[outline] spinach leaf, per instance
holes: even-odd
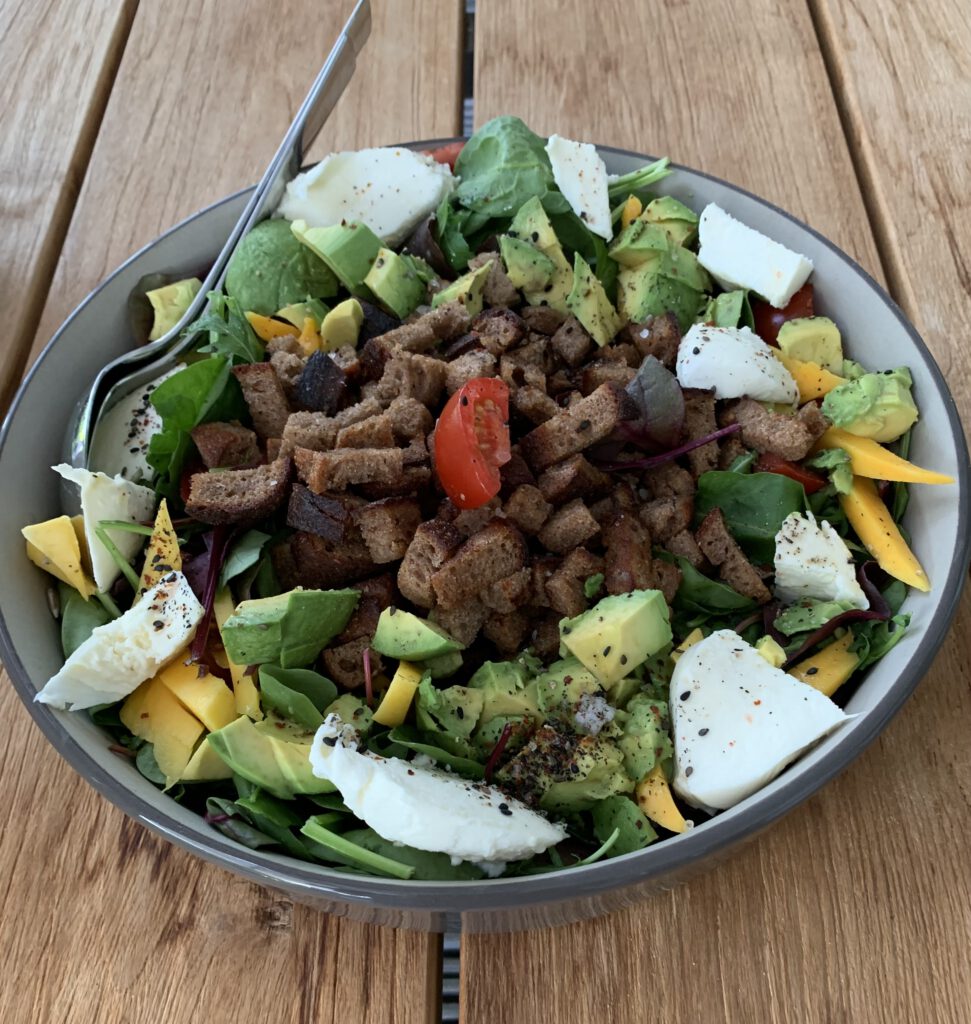
[[[146,741],[137,750],[135,761],[136,767],[141,774],[151,782],[159,786],[164,786],[166,782],[166,777],[159,767],[155,758],[153,745]]]
[[[671,173],[669,167],[670,159],[665,157],[643,167],[616,178],[609,183],[608,192],[610,202],[615,203],[625,199],[631,194],[636,194],[666,177]]]
[[[737,473],[749,473],[758,457],[758,453],[754,451],[748,451],[737,456],[728,467],[728,472]]]
[[[303,859],[307,858],[307,850],[299,838],[291,830],[300,825],[302,820],[294,811],[283,802],[255,788],[252,793],[236,801],[236,806],[256,829],[274,839],[290,853]]]
[[[717,507],[721,509],[727,528],[749,557],[759,563],[773,563],[775,549],[775,537],[782,523],[790,513],[802,511],[807,507],[805,492],[801,484],[781,474],[767,473],[738,474],[726,471],[710,471],[699,476],[696,503],[696,519],[699,523],[710,510]]]
[[[806,600],[790,607],[781,612],[774,621],[774,627],[781,633],[788,637],[807,632],[812,632],[819,629],[832,619],[855,607],[852,602],[836,601]]]
[[[616,283],[619,270],[618,264],[609,257],[607,244],[602,238],[591,231],[572,209],[568,209],[565,213],[550,215],[550,221],[559,242],[564,249],[580,254],[594,269],[609,299],[614,302],[616,298]]]
[[[909,484],[902,482],[898,482],[893,485],[893,495],[890,504],[891,515],[895,523],[899,524],[907,509],[909,502]],[[899,440],[896,446],[896,453],[905,460],[909,458],[912,436],[912,427]]]
[[[844,449],[840,448],[824,449],[815,456],[804,463],[807,467],[828,470],[830,481],[837,494],[849,494],[853,483],[853,475],[850,457]]]
[[[488,121],[467,141],[457,159],[454,173],[462,180],[454,193],[459,203],[466,208],[489,217],[511,217],[533,195],[541,198],[555,187],[550,161],[545,149],[545,140],[531,131],[520,118],[507,115]]]
[[[262,665],[259,671],[261,701],[269,709],[310,730],[316,730],[324,721],[323,711],[337,698],[337,687],[333,682],[312,670],[304,669],[283,669],[276,666]]]
[[[243,313],[237,300],[214,290],[208,294],[209,308],[202,316],[185,328],[184,335],[188,336],[208,332],[209,341],[200,347],[198,351],[226,357],[233,365],[261,362],[265,353],[263,345]]]
[[[255,529],[249,531],[241,537],[227,557],[219,577],[219,588],[224,587],[228,582],[256,565],[260,558],[263,547],[270,538],[269,535]]]
[[[342,837],[363,849],[413,869],[413,877],[420,880],[445,881],[477,880],[483,877],[483,871],[474,864],[466,861],[453,865],[448,854],[420,850],[406,845],[399,845],[386,840],[369,828],[347,831]]]
[[[465,237],[463,229],[469,215],[467,210],[458,211],[452,207],[450,196],[444,196],[436,212],[436,222],[437,240],[448,263],[455,271],[464,271],[472,255],[472,251]]]
[[[703,574],[684,558],[679,556],[677,561],[682,573],[682,578],[676,596],[676,603],[684,608],[703,613],[723,615],[727,613],[753,610],[756,603],[745,597],[726,584],[709,578]]]
[[[361,847],[354,842],[330,830],[328,825],[335,822],[327,814],[309,817],[300,830],[302,834],[316,844],[315,855],[331,861],[362,869],[370,873],[388,876],[406,880],[415,877],[415,868]]]
[[[870,666],[884,656],[902,639],[911,620],[910,614],[895,615],[888,620],[867,622],[855,632],[855,637],[852,649],[861,659],[856,671],[860,671]]]
[[[236,804],[232,801],[217,797],[209,797],[206,802],[206,811],[204,820],[226,836],[251,849],[257,849],[268,846],[279,845],[277,840],[254,827],[242,817]]]
[[[393,728],[388,734],[388,738],[391,743],[398,744],[407,750],[426,755],[437,762],[448,766],[457,773],[472,778],[480,779],[484,777],[484,766],[471,758],[462,756],[444,749],[431,742],[413,727],[404,725]]]
[[[78,591],[64,583],[59,583],[58,588],[61,612],[61,643],[65,660],[88,639],[95,628],[111,621],[111,616],[101,604],[94,600],[85,600]]]

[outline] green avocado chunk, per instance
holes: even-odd
[[[584,694],[596,695],[603,692],[603,688],[596,676],[575,657],[569,657],[553,663],[534,681],[539,708],[544,714],[570,708],[577,703]]]
[[[507,233],[509,237],[531,245],[552,262],[554,266],[552,277],[541,287],[535,290],[524,288],[524,295],[529,305],[547,305],[566,315],[569,311],[565,302],[573,284],[573,271],[565,255],[547,214],[539,198],[534,196],[525,203],[516,214]]]
[[[576,317],[598,345],[602,347],[610,342],[619,331],[622,323],[616,311],[607,296],[602,284],[580,253],[574,255],[574,274],[572,288],[566,300],[567,309]]]
[[[657,833],[639,807],[633,800],[625,796],[616,795],[608,797],[592,809],[594,832],[600,842],[606,842],[616,829],[620,833],[610,852],[610,856],[618,856],[642,849],[657,839]]]
[[[661,592],[657,590],[636,590],[625,594],[606,596],[589,610],[576,618],[560,620],[561,642],[608,688],[629,674],[672,639],[668,607]]]
[[[626,774],[623,767],[623,755],[616,743],[603,737],[582,736],[577,744],[572,761],[568,767],[569,777],[552,782],[546,789],[540,801],[540,806],[549,811],[571,812],[590,809],[603,800],[613,795],[632,792],[635,783]]]
[[[668,728],[668,707],[666,702],[654,699],[647,693],[636,693],[629,701],[623,715],[623,734],[617,742],[624,755],[625,772],[636,781],[641,781],[653,768],[658,760],[662,761],[672,756],[673,750]]]
[[[649,261],[655,266],[662,255],[671,248],[672,242],[666,231],[659,225],[649,224],[642,219],[635,219],[623,230],[609,250],[609,256],[623,267],[638,267]]]
[[[673,197],[663,195],[649,203],[640,218],[646,222],[662,227],[675,244],[684,246],[693,241],[698,229],[699,217],[695,212]]]
[[[153,326],[148,341],[155,341],[162,337],[178,324],[200,289],[202,282],[196,278],[186,279],[146,292],[146,296],[151,304],[154,314]]]
[[[838,375],[842,373],[843,365],[843,354],[840,330],[831,319],[821,316],[798,318],[785,322],[780,328],[778,334],[778,346],[784,355],[805,362],[813,362]]]
[[[917,422],[919,414],[911,394],[912,380],[909,370],[901,368],[880,373],[868,373],[838,386],[823,398],[822,413],[836,426],[858,436],[867,437],[881,443],[888,443],[898,439]]]
[[[500,251],[509,279],[513,286],[522,291],[539,292],[550,282],[553,277],[556,267],[552,260],[533,245],[519,238],[504,235],[499,238]]]
[[[525,667],[515,662],[496,662],[488,661],[483,663],[468,681],[468,688],[481,694],[483,705],[479,720],[480,728],[498,717],[527,716],[540,721],[543,716],[538,703],[536,687],[530,681]]]
[[[417,665],[421,670],[428,673],[432,679],[446,678],[454,674],[462,665],[464,660],[462,654],[457,651],[450,651],[433,658],[426,659]]]
[[[452,652],[461,651],[464,647],[438,626],[411,613],[392,606],[383,610],[380,615],[371,646],[379,654],[411,662],[428,660]]]
[[[457,685],[438,690],[426,674],[420,682],[415,704],[416,720],[419,729],[434,736],[435,741],[444,749],[463,756],[469,756],[470,752],[468,741],[483,711],[484,704],[482,691]]]
[[[327,643],[344,629],[360,598],[360,592],[352,589],[322,591],[297,589],[275,596],[241,602],[222,628],[222,637],[229,659],[236,665],[275,663],[285,669],[310,665]]]
[[[261,222],[244,237],[231,258],[226,275],[226,292],[231,297],[236,298],[243,310],[269,316],[289,304],[304,301],[309,297],[324,298],[337,294],[337,278],[318,257],[295,238],[289,221],[275,219]]]
[[[364,285],[364,281],[382,247],[381,241],[364,223],[345,223],[324,227],[308,227],[305,221],[297,220],[290,226],[296,239],[322,260],[345,288],[353,294],[369,298],[371,293]]]
[[[477,316],[483,309],[483,295],[485,284],[493,264],[491,259],[482,266],[468,272],[437,293],[432,300],[432,308],[436,308],[445,303],[452,301],[458,301],[462,303],[471,317]]]
[[[381,248],[365,278],[364,283],[383,307],[400,319],[406,318],[426,299],[426,283],[419,275],[412,261],[386,248]]]
[[[621,315],[632,323],[642,323],[652,317],[671,312],[677,317],[681,331],[687,331],[701,306],[703,294],[686,282],[663,274],[650,262],[639,266],[622,268],[618,275],[618,305]]]
[[[246,716],[241,716],[228,725],[208,735],[208,742],[225,763],[238,775],[281,799],[291,799],[297,795],[333,792],[335,788],[333,784],[314,775],[309,762],[310,742],[297,742],[283,729],[275,736],[261,730]]]

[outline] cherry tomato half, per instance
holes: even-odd
[[[794,295],[789,303],[782,309],[777,309],[764,301],[755,299],[751,301],[755,325],[755,333],[768,344],[776,346],[779,329],[787,320],[814,316],[814,298],[813,285],[807,282]]]
[[[827,480],[819,474],[796,463],[784,459],[777,455],[765,452],[761,454],[756,462],[754,467],[756,471],[769,472],[784,475],[802,484],[807,494],[811,494],[819,490],[826,485]]]
[[[458,141],[446,144],[435,149],[422,151],[427,155],[432,157],[435,161],[449,166],[454,171],[455,163],[459,154],[464,146],[464,140],[458,140]]]
[[[482,506],[498,493],[501,486],[500,467],[510,460],[509,407],[509,391],[504,381],[496,378],[474,378],[451,396],[437,422],[434,438],[434,456],[436,473],[447,495],[456,506],[462,509],[473,509]]]

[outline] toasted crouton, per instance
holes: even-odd
[[[563,324],[567,318],[564,314],[548,306],[527,306],[521,311],[521,315],[529,330],[535,332],[552,337]]]
[[[610,490],[611,484],[610,478],[598,469],[581,454],[575,454],[555,464],[544,471],[538,479],[538,486],[545,499],[555,506],[560,506],[578,497],[587,498],[600,496]]]
[[[458,606],[446,609],[440,606],[433,608],[429,616],[430,620],[443,628],[447,633],[464,646],[468,646],[472,644],[489,614],[489,609],[474,596]]]
[[[447,364],[440,360],[431,357],[405,352],[395,352],[387,362],[375,393],[376,397],[385,404],[390,404],[393,399],[400,396],[412,397],[427,406],[434,405],[438,400],[444,387]]]
[[[406,442],[424,438],[431,431],[435,421],[428,409],[422,403],[411,397],[403,396],[394,399],[388,407],[387,414],[390,418],[395,439],[399,442]]]
[[[364,656],[367,649],[372,674],[376,675],[383,671],[384,663],[380,655],[373,651],[369,650],[371,639],[365,635],[339,645],[331,646],[323,652],[324,666],[329,676],[342,687],[349,690],[358,689],[365,685]]]
[[[624,594],[636,589],[653,589],[657,583],[652,554],[650,533],[633,513],[619,512],[603,527],[603,537],[605,549],[605,585],[608,593],[612,595]]]
[[[261,459],[255,433],[236,422],[227,423],[213,422],[201,424],[191,430],[191,436],[203,461],[207,468],[252,468],[259,465]]]
[[[525,610],[519,609],[506,613],[498,613],[494,612],[487,617],[482,627],[482,634],[495,645],[501,653],[508,656],[517,652],[523,644],[530,630],[531,618]]]
[[[550,397],[539,387],[533,384],[525,384],[515,388],[512,392],[512,404],[515,409],[531,422],[538,425],[546,422],[558,414],[560,409],[555,400]]]
[[[287,442],[294,448],[300,448],[317,451],[329,451],[334,447],[340,426],[335,419],[318,412],[295,412],[289,416],[283,431],[283,440]]]
[[[687,440],[697,440],[712,433],[717,429],[714,393],[697,389],[684,389],[685,413],[685,432]],[[687,457],[691,473],[696,479],[703,473],[717,468],[718,460],[718,443],[713,441],[688,452]]]
[[[526,563],[526,545],[520,531],[509,522],[496,519],[465,541],[430,579],[438,605],[447,609],[456,607],[476,596],[490,584],[514,573]]]
[[[509,279],[497,254],[492,252],[484,252],[472,257],[467,264],[470,271],[485,265],[491,261],[491,267],[484,286],[483,295],[486,303],[493,307],[510,307],[519,305],[521,298],[518,291]]]
[[[592,349],[594,344],[592,338],[575,317],[570,317],[557,329],[552,338],[552,346],[554,351],[567,366],[575,369],[581,365]]]
[[[587,579],[603,571],[604,566],[603,559],[591,553],[584,548],[578,547],[569,552],[563,559],[559,566],[544,583],[549,606],[561,616],[574,617],[586,610],[588,603],[584,588]]]
[[[814,444],[830,425],[815,403],[806,404],[794,415],[769,411],[757,401],[743,398],[731,410],[726,420],[741,423],[741,437],[743,443],[759,452],[771,453],[790,461],[798,461],[806,457]]]
[[[343,542],[351,520],[351,514],[356,506],[363,503],[363,499],[353,498],[347,495],[317,495],[301,484],[294,483],[291,490],[286,517],[287,525],[296,530],[312,533],[336,544]]]
[[[580,376],[580,390],[583,395],[589,395],[604,383],[609,382],[615,383],[621,387],[626,388],[636,376],[637,371],[625,362],[613,359],[603,358],[587,363]]]
[[[715,507],[705,517],[695,534],[700,549],[712,564],[718,567],[721,578],[740,594],[763,604],[772,598],[757,570],[749,561],[727,529],[721,510]]]
[[[475,349],[459,356],[446,364],[445,388],[448,394],[452,394],[466,384],[470,380],[481,377],[491,377],[495,375],[496,363],[495,357],[483,349]]]
[[[525,322],[512,310],[505,308],[494,308],[485,310],[474,318],[470,326],[470,331],[477,336],[479,342],[486,351],[496,357],[519,343],[526,336],[527,330]]]
[[[581,499],[576,499],[554,512],[540,531],[537,537],[542,545],[554,553],[563,553],[584,543],[600,531],[600,526],[592,516],[584,503]]]
[[[506,516],[525,534],[534,535],[540,530],[552,511],[552,506],[537,487],[530,484],[520,484],[506,500],[503,507]]]
[[[395,439],[391,419],[385,412],[360,421],[340,429],[336,438],[336,448],[395,448]]]
[[[404,597],[419,607],[430,608],[435,604],[435,593],[431,583],[432,576],[460,546],[463,538],[460,532],[449,523],[436,519],[421,523],[417,528],[413,538],[406,551],[397,576],[398,587]]]
[[[531,591],[532,569],[528,566],[524,566],[511,575],[492,583],[482,591],[480,597],[484,604],[493,611],[503,613],[510,613],[528,603]]]
[[[372,559],[378,565],[399,560],[403,558],[421,521],[421,510],[418,499],[410,497],[392,497],[368,504],[356,510],[354,517]]]
[[[252,469],[210,471],[194,474],[191,479],[189,496],[186,505],[186,512],[195,519],[212,525],[253,522],[270,516],[282,502],[287,492],[292,464],[287,456],[268,464]]]
[[[235,366],[232,371],[239,382],[257,434],[262,438],[282,437],[290,413],[290,409],[282,383],[276,372],[269,363],[262,362]]]
[[[299,475],[311,490],[319,494],[331,491],[342,491],[348,486],[369,483],[390,484],[400,479],[404,472],[403,450],[396,448],[385,449],[351,448],[321,452],[296,447],[294,457]]]
[[[424,352],[436,347],[439,342],[453,339],[468,330],[470,319],[465,307],[461,302],[455,301],[446,303],[424,314],[415,320],[382,334],[381,339],[386,346],[408,352]]]

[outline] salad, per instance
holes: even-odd
[[[186,330],[198,343],[180,365],[109,411],[91,469],[53,468],[79,488],[81,511],[24,527],[28,557],[50,575],[65,661],[35,699],[92,716],[119,757],[236,842],[353,872],[403,879],[473,879],[554,871],[640,850],[742,802],[849,717],[841,710],[857,679],[905,634],[907,589],[931,587],[901,525],[911,485],[953,482],[906,459],[918,413],[906,367],[861,366],[846,352],[838,323],[816,313],[812,263],[712,205],[695,211],[664,190],[667,160],[612,178],[594,147],[556,136],[543,140],[515,117],[499,117],[464,142],[428,154],[390,148],[333,154],[290,184],[276,214],[245,236],[205,314]],[[148,293],[157,338],[181,318],[201,283],[177,280]]]

